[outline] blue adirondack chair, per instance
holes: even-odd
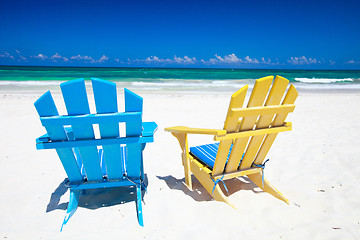
[[[47,133],[36,140],[36,149],[55,149],[60,159],[68,177],[65,181],[66,186],[70,189],[70,198],[66,214],[61,229],[76,211],[82,190],[98,188],[130,186],[135,187],[137,196],[136,204],[139,224],[143,227],[142,204],[142,189],[145,189],[142,152],[146,143],[153,142],[153,135],[158,125],[154,122],[142,122],[142,115],[143,99],[128,89],[124,89],[125,103],[125,112],[118,112],[116,84],[108,81],[92,78],[92,84],[97,114],[90,114],[84,79],[73,80],[60,84],[61,89],[68,115],[59,116],[55,103],[49,91],[42,95],[34,104]],[[123,121],[126,125],[126,137],[120,137],[119,126]],[[95,138],[93,125],[98,124],[101,138]]]

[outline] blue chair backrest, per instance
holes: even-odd
[[[90,114],[90,110],[87,96],[84,78],[65,82],[60,85],[68,116],[59,116],[56,106],[49,90],[34,103],[37,111],[51,141],[56,142],[76,141],[80,142],[89,141],[96,141],[94,131],[93,125],[98,123],[101,139],[107,139],[120,138],[119,127],[119,122],[125,122],[126,126],[126,137],[137,137],[141,136],[142,130],[142,118],[143,98],[124,88],[125,102],[125,113],[118,113],[116,84],[108,81],[91,78],[96,108],[96,114]],[[62,147],[55,148],[66,172],[70,182],[77,182],[82,181],[86,178],[89,181],[101,181],[105,177],[110,180],[122,179],[125,174],[129,177],[139,178],[141,174],[141,158],[142,144],[129,142],[125,144],[108,144],[101,146],[84,146],[82,145],[70,147]]]

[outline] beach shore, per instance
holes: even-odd
[[[360,166],[359,162],[360,152],[359,144],[360,123],[360,90],[339,92],[328,90],[300,91],[295,110],[286,120],[293,123],[293,131],[279,134],[267,157],[269,161],[265,171],[265,177],[291,201],[289,205],[260,190],[246,178],[236,184],[226,181],[230,194],[230,200],[237,206],[238,212],[222,202],[213,201],[211,197],[193,177],[195,191],[189,191],[184,184],[184,176],[178,141],[169,133],[164,131],[165,127],[182,125],[191,127],[222,128],[231,94],[223,92],[179,93],[175,91],[134,91],[144,98],[143,121],[155,121],[159,127],[155,135],[155,142],[147,145],[144,151],[144,165],[149,183],[143,204],[144,228],[138,226],[134,201],[120,204],[117,191],[103,191],[100,198],[79,207],[61,233],[60,229],[70,195],[63,187],[62,183],[66,175],[54,150],[36,151],[35,139],[45,133],[33,104],[47,89],[45,85],[34,91],[12,90],[0,91],[0,124],[1,128],[0,177],[0,239],[116,239],[270,239],[360,239]],[[51,89],[60,113],[66,114],[59,90]],[[212,137],[191,136],[189,144],[194,145],[212,142]],[[123,110],[123,94],[119,88],[119,105]]]

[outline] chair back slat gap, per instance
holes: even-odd
[[[127,156],[125,164],[126,172],[129,177],[140,178],[143,174],[143,162],[142,153],[143,145],[139,143],[133,144],[127,144],[126,148],[126,152]],[[143,99],[139,96],[131,91],[125,88],[124,90],[125,104],[125,112],[140,112],[142,115],[143,105]],[[142,119],[140,114],[140,117],[135,118],[131,121],[126,122],[126,137],[137,136],[141,136],[142,130]]]
[[[36,139],[36,149],[52,149],[56,150],[68,176],[65,180],[65,186],[70,189],[70,199],[61,230],[75,212],[79,204],[79,198],[85,189],[107,188],[129,186],[135,191],[126,192],[126,195],[136,202],[137,216],[139,224],[143,227],[142,201],[143,193],[147,185],[143,168],[143,160],[142,153],[146,143],[154,141],[153,135],[158,125],[154,122],[142,123],[142,109],[143,99],[129,90],[125,89],[125,112],[118,113],[116,83],[99,79],[92,77],[92,87],[87,90],[83,78],[62,83],[60,85],[67,112],[64,116],[59,115],[50,92],[46,93],[35,102],[35,106],[39,114],[41,123],[47,130],[46,134]],[[89,106],[88,96],[95,106]],[[86,93],[92,90],[94,95]],[[90,109],[96,113],[90,115]],[[143,130],[145,134],[142,136]]]
[[[56,151],[67,175],[69,180],[74,182],[81,181],[83,178],[81,173],[80,168],[76,160],[73,150],[70,148],[62,148],[60,149],[56,149]],[[35,103],[35,107],[40,117],[46,117],[57,116],[59,115],[54,101],[51,95],[50,91],[48,91],[39,98]],[[58,141],[67,140],[67,135],[62,125],[54,126],[50,126],[44,125],[50,139]]]
[[[267,134],[260,148],[258,153],[254,160],[255,165],[256,164],[261,164],[264,160],[278,133],[274,133],[270,134]],[[286,94],[282,103],[282,105],[289,104],[294,104],[295,101],[298,95],[298,93],[293,85],[290,85],[290,86]],[[279,114],[277,115],[276,115],[273,122],[272,123],[273,126],[280,126],[284,123],[286,118],[288,114]]]
[[[61,89],[68,115],[73,116],[79,115],[90,114],[90,112],[84,79],[77,79],[60,84]],[[87,147],[79,147],[80,156],[85,170],[86,176],[89,181],[97,181],[102,180],[103,177],[100,166],[100,160],[98,155],[98,151],[97,147],[93,146]],[[73,124],[71,125],[73,132],[75,140],[80,139],[93,139],[95,138],[92,124]]]
[[[227,115],[225,121],[224,128],[228,133],[232,133],[237,132],[237,129],[238,117],[234,116],[231,111],[234,108],[238,108],[242,107],[245,99],[248,87],[249,86],[245,86],[232,95],[229,106]],[[220,141],[217,157],[214,164],[213,174],[216,175],[216,174],[220,174],[224,171],[224,167],[226,163],[226,161],[232,142],[232,140],[228,140],[224,141]]]
[[[289,82],[288,80],[279,76],[276,76],[272,87],[270,91],[267,99],[265,103],[265,106],[279,105],[281,100],[283,97]],[[255,157],[258,152],[260,147],[263,142],[265,135],[259,135],[257,136],[252,136],[242,162],[241,161],[240,169],[245,169],[251,167],[254,161]],[[255,129],[259,129],[269,127],[275,115],[276,114],[270,115],[260,115],[260,116]]]
[[[118,113],[116,84],[112,82],[106,81],[100,79],[92,78],[92,83],[94,95],[96,110],[98,114],[109,113]],[[120,145],[103,145],[102,173],[106,172],[108,179],[112,180],[117,179],[121,179],[125,172],[123,161],[126,161],[122,157],[120,150]],[[101,138],[115,138],[119,137],[119,123],[111,121],[113,122],[101,123],[99,125],[100,134]]]
[[[262,106],[267,95],[270,87],[273,80],[273,76],[269,76],[257,80],[254,86],[252,93],[251,93],[247,107],[255,107]],[[228,163],[225,170],[226,173],[237,171],[241,158],[248,143],[249,137],[245,137],[243,138],[235,139]],[[258,116],[249,116],[243,118],[239,127],[239,131],[245,130],[249,130],[253,129],[256,122]]]

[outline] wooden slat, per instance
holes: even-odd
[[[118,112],[117,99],[116,85],[115,83],[95,78],[92,78],[92,83],[97,114],[110,113],[114,113]],[[116,145],[103,145],[103,162],[106,163],[102,166],[102,170],[104,173],[104,166],[106,167],[106,171],[108,179],[112,180],[117,179],[121,179],[125,173],[125,169],[123,169],[124,164],[122,163],[122,159],[120,151],[120,144]],[[110,123],[99,124],[99,127],[101,138],[115,138],[119,137],[119,122],[108,122]]]
[[[274,81],[274,82],[267,99],[264,106],[279,105],[284,93],[289,82],[287,79],[277,76]],[[250,141],[242,162],[241,161],[240,169],[245,169],[250,168],[252,164],[257,153],[265,136],[266,135],[259,135],[257,136],[253,136]],[[260,129],[262,128],[269,127],[275,114],[271,114],[269,115],[261,115],[256,126],[256,129]]]
[[[133,112],[137,112],[142,114],[143,104],[143,99],[139,96],[131,91],[125,88],[124,90],[125,104],[125,112],[128,113]],[[137,120],[134,120],[126,124],[126,136],[140,136],[142,131],[142,120],[141,118]]]
[[[278,133],[274,133],[272,134],[268,134],[265,138],[263,143],[254,161],[255,164],[262,164],[268,152]],[[283,104],[294,104],[295,101],[298,95],[298,93],[293,85],[290,85],[289,89],[282,103]],[[278,126],[284,123],[285,120],[287,116],[287,114],[280,114],[275,117],[275,118],[272,124],[274,126]]]
[[[141,172],[142,168],[142,149],[143,149],[141,144],[127,144],[126,170],[128,176],[138,178],[143,174]],[[143,100],[141,97],[127,89],[124,89],[125,103],[125,112],[138,112],[142,113],[143,105]],[[136,136],[140,136],[142,132],[142,120],[140,117],[139,121],[126,122],[126,137]]]
[[[227,114],[224,126],[224,130],[225,130],[228,132],[235,132],[239,129],[236,129],[238,118],[239,117],[234,117],[232,114],[233,109],[238,109],[242,107],[245,99],[248,88],[248,84],[240,89],[231,96],[231,98]]]
[[[137,122],[141,122],[141,118],[142,112],[130,112],[128,113],[117,113],[95,114],[74,115],[70,116],[48,116],[40,118],[41,122],[49,126],[64,125],[79,125],[83,124],[87,125],[96,124],[107,124],[111,122],[132,122],[136,121]]]
[[[225,122],[224,127],[225,132],[232,133],[237,131],[237,126],[238,118],[235,117],[237,116],[232,116],[231,113],[231,109],[234,108],[238,108],[243,106],[244,100],[247,92],[248,86],[245,86],[232,95],[229,106],[228,111]],[[218,151],[214,165],[213,172],[213,174],[221,174],[224,170],[224,168],[226,161],[232,142],[232,141],[227,140],[225,141],[221,141],[219,145]]]
[[[243,137],[257,136],[262,135],[268,134],[281,132],[286,131],[290,131],[291,129],[291,123],[287,122],[283,124],[283,125],[275,127],[259,129],[253,130],[243,131],[235,133],[227,134],[223,136],[215,136],[214,141],[228,140],[232,139],[232,140]]]
[[[72,182],[77,182],[82,180],[82,176],[78,165],[75,158],[74,154],[71,148],[64,148],[60,149],[56,149],[58,155],[60,160],[61,161],[69,180]],[[51,95],[50,91],[48,91],[39,98],[34,104],[40,117],[46,117],[57,116],[58,112],[53,99]],[[67,140],[67,137],[63,127],[61,126],[50,127],[45,125],[45,127],[48,133],[48,137],[52,140],[56,141]]]
[[[133,137],[111,138],[107,139],[105,138],[101,139],[79,140],[79,139],[75,141],[65,141],[45,142],[37,143],[37,149],[47,149],[60,148],[79,147],[98,146],[120,144],[141,144],[146,143],[153,142],[154,138],[151,136],[147,136],[149,137]]]
[[[86,91],[84,79],[77,79],[60,84],[61,89],[66,107],[68,115],[76,115],[89,114],[90,112]],[[103,178],[100,167],[100,162],[98,156],[98,152],[96,147],[79,147],[79,151],[84,165],[86,175],[89,181],[100,180]],[[94,139],[94,135],[93,128],[91,124],[73,124],[72,127],[75,139]]]
[[[282,103],[282,105],[291,104],[293,104],[295,101],[298,95],[298,93],[294,86],[291,84],[287,93]],[[278,114],[275,118],[272,125],[274,126],[278,126],[283,124],[288,114],[284,113],[282,114]]]
[[[232,109],[231,112],[236,118],[253,116],[266,115],[274,115],[276,114],[293,112],[296,105],[292,104],[288,104],[286,105],[264,106],[258,107],[246,108],[242,108]]]
[[[256,80],[253,90],[248,103],[247,107],[255,107],[263,105],[264,101],[266,97],[273,79],[273,75]],[[225,172],[227,173],[237,171],[240,161],[245,149],[249,139],[249,137],[245,137],[236,140],[234,144],[233,149],[230,156],[228,164],[226,166]],[[242,119],[239,131],[248,130],[252,130],[257,119],[257,116],[249,116]]]
[[[182,126],[177,126],[173,127],[165,128],[164,130],[168,132],[183,134],[199,134],[218,135],[222,135],[226,134],[227,131],[226,130],[216,129],[211,129],[197,128],[193,128]]]
[[[131,182],[126,179],[124,180],[119,180],[103,181],[103,180],[96,182],[92,182],[90,183],[86,182],[82,184],[81,184],[76,183],[72,184],[70,182],[69,187],[70,185],[72,189],[79,190],[84,189],[109,188],[114,187],[131,186],[135,186],[138,184],[140,184],[140,181],[136,179],[132,179],[132,182]]]
[[[227,173],[223,175],[222,174],[214,176],[214,180],[217,180],[222,178],[222,180],[226,180],[236,178],[242,176],[249,175],[261,172],[262,170],[262,168],[261,168],[255,167],[257,168],[251,168],[238,171],[230,173]]]

